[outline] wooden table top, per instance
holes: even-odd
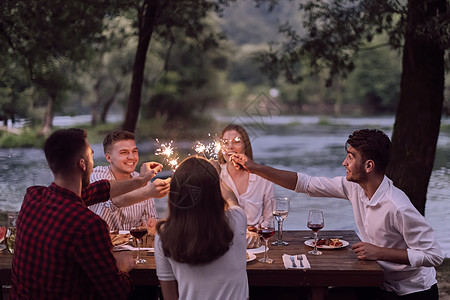
[[[323,255],[315,257],[307,252],[313,248],[304,245],[304,241],[312,237],[312,231],[284,231],[283,240],[290,242],[288,246],[269,246],[268,256],[274,259],[274,263],[270,264],[258,262],[259,258],[263,257],[263,253],[256,254],[257,259],[247,263],[247,272],[250,286],[306,286],[315,287],[338,286],[381,286],[383,279],[383,271],[376,261],[359,261],[350,246],[360,240],[353,230],[346,231],[337,230],[339,231],[320,231],[319,237],[331,237],[342,236],[342,239],[349,242],[349,246],[340,249],[326,250],[322,249]],[[130,273],[136,285],[157,285],[158,281],[156,275],[154,255],[142,250],[142,255],[148,262],[137,265]],[[306,254],[311,266],[311,269],[285,269],[281,258],[283,254]],[[10,279],[12,255],[5,250],[0,253],[0,285],[10,285]],[[270,243],[276,239],[276,235],[270,239]]]

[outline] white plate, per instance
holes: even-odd
[[[349,245],[349,243],[347,241],[340,239],[341,243],[342,241],[342,246],[335,247],[335,246],[322,245],[318,245],[317,248],[320,249],[329,249],[327,250],[333,249],[337,249],[345,247]],[[311,247],[314,247],[314,240],[315,239],[305,240],[304,244]]]
[[[252,253],[248,252],[246,253],[248,253],[248,257],[247,262],[248,262],[252,261],[256,259],[256,255]]]
[[[247,249],[247,251],[250,255],[251,252],[253,254],[264,253],[265,249],[264,245],[262,246],[258,247],[260,248]],[[269,250],[269,247],[266,249]]]

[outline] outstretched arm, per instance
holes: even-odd
[[[134,190],[142,187],[148,183],[156,174],[162,170],[162,165],[158,163],[153,162],[144,163],[141,167],[140,171],[140,176],[128,179],[122,180],[110,180],[110,197],[113,198],[124,194]]]
[[[295,190],[297,182],[297,173],[290,171],[281,170],[273,168],[268,166],[260,165],[256,163],[244,154],[234,154],[231,158],[234,165],[237,169],[243,169],[260,176],[276,184],[291,190]]]
[[[115,206],[120,207],[124,207],[132,205],[151,198],[161,198],[165,196],[169,192],[170,188],[170,183],[171,179],[170,177],[164,180],[158,179],[149,184],[143,187],[130,192],[111,199]]]

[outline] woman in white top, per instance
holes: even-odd
[[[246,217],[244,211],[237,205],[228,204],[221,193],[219,176],[215,167],[206,159],[192,156],[182,162],[172,177],[169,196],[169,217],[157,223],[157,234],[155,240],[155,253],[156,269],[163,295],[165,300],[179,299],[225,299],[233,300],[248,299],[249,295],[246,267]]]
[[[253,158],[252,147],[247,132],[242,126],[234,124],[229,124],[224,128],[219,136],[221,143],[221,148],[223,150],[219,152],[218,158],[221,168],[220,177],[227,186],[232,190],[236,197],[239,205],[243,208],[247,216],[247,225],[256,227],[260,226],[268,226],[273,217],[272,214],[272,200],[274,196],[274,184],[271,182],[255,174],[249,173],[244,170],[235,168],[229,158],[233,153],[240,153],[244,154],[248,157]]]

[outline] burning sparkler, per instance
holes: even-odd
[[[164,161],[169,165],[173,172],[177,169],[179,162],[178,163],[179,158],[175,152],[173,151],[177,148],[172,147],[173,140],[168,143],[166,143],[160,144],[160,148],[156,149],[155,154],[156,155],[161,155],[165,156]],[[157,138],[156,141],[157,143],[161,143],[160,142]]]

